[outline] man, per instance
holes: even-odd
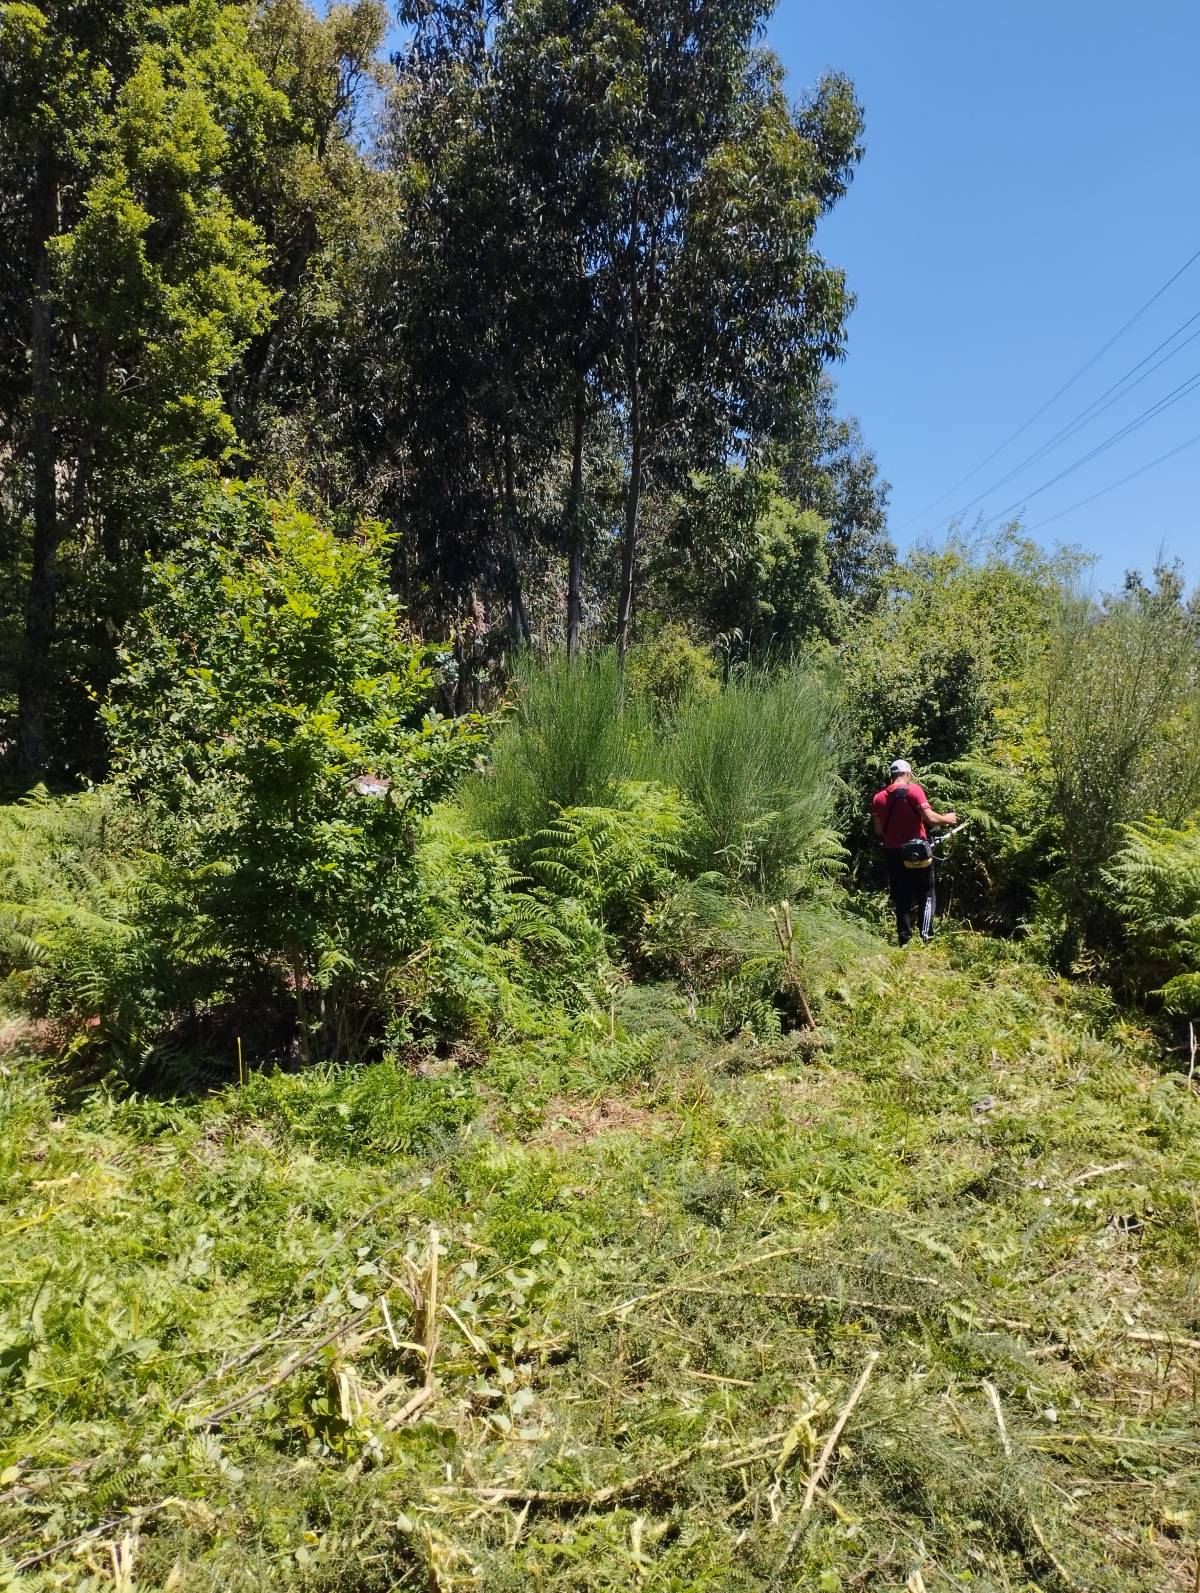
[[[912,937],[915,919],[923,943],[931,939],[935,906],[935,886],[932,848],[911,846],[914,841],[928,841],[926,825],[956,825],[958,816],[953,812],[935,814],[922,787],[912,779],[911,764],[900,758],[891,763],[889,784],[872,798],[872,822],[875,835],[882,841],[887,861],[889,891],[896,919],[899,944],[904,947]],[[921,861],[912,855],[923,852],[928,855]]]

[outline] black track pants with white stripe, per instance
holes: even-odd
[[[923,869],[909,869],[905,867],[898,849],[888,849],[886,853],[890,896],[895,914],[899,944],[903,946],[910,940],[915,929],[926,942],[931,938],[936,904],[934,863]]]

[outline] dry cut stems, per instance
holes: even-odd
[[[1063,1584],[1074,1590],[1078,1585],[1050,1548],[1039,1524],[1029,1508],[1022,1489],[1018,1484],[1026,1510],[1027,1518],[1031,1532],[1047,1560]],[[1006,1458],[1012,1459],[1012,1449],[998,1391],[990,1381],[983,1379],[982,1385],[991,1405]]]
[[[776,1573],[777,1578],[782,1575],[804,1528],[808,1514],[812,1510],[818,1490],[843,1432],[854,1409],[862,1396],[878,1362],[881,1351],[871,1351],[861,1373],[826,1440],[808,1481],[800,1511],[800,1519],[787,1544]]]

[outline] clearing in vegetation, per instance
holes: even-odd
[[[770,1589],[1181,1590],[1195,1587],[1200,1425],[1197,1415],[1200,1103],[1183,1075],[1162,1073],[1156,1046],[1097,996],[1053,980],[1005,946],[960,932],[929,951],[875,949],[822,992],[819,1033],[716,1041],[670,985],[627,987],[591,1044],[498,1046],[473,1070],[445,1062],[420,1079],[391,1064],[264,1073],[191,1104],[98,1092],[64,1111],[55,1077],[11,1048],[4,1061],[1,1547],[4,1586],[40,1589]]]

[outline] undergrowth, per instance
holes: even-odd
[[[4,1067],[0,1178],[5,1243],[0,1331],[0,1581],[21,1590],[410,1589],[771,1589],[1182,1590],[1194,1587],[1200,1436],[1195,1401],[1200,1328],[1197,1096],[1105,1002],[1048,979],[1003,946],[962,934],[929,953],[857,949],[812,972],[819,1028],[764,1038],[720,1029],[676,983],[625,985],[574,1039],[502,1037],[480,1059],[431,1058],[423,1078],[393,1064],[250,1075],[247,1083],[187,1106],[101,1090],[70,1114],[57,1103],[54,1076],[10,1050]]]

